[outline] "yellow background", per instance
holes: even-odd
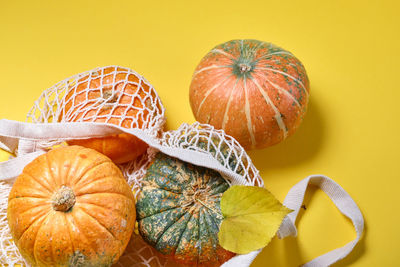
[[[115,64],[132,68],[147,78],[156,88],[166,108],[167,128],[174,129],[184,122],[194,122],[188,99],[188,90],[194,68],[205,54],[217,44],[236,38],[251,38],[272,42],[294,53],[305,64],[311,84],[311,97],[308,114],[298,132],[283,143],[270,148],[249,153],[264,179],[267,188],[282,201],[290,187],[307,175],[321,173],[329,176],[345,188],[359,205],[366,219],[366,231],[363,239],[350,256],[334,266],[400,266],[398,253],[400,237],[398,208],[399,198],[399,106],[400,26],[398,1],[249,1],[112,1],[8,1],[0,0],[0,117],[23,121],[32,104],[42,91],[68,76],[100,66]],[[251,266],[296,266],[352,240],[355,236],[351,223],[341,214],[323,193],[317,190],[309,190],[306,199],[307,208],[298,224],[298,238],[274,239]],[[1,153],[0,159],[5,161],[7,154]]]

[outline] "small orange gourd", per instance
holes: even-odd
[[[23,257],[33,266],[110,266],[118,260],[128,243],[133,230],[136,216],[134,195],[119,169],[109,158],[94,150],[77,146],[69,146],[54,149],[47,153],[38,157],[25,167],[22,174],[17,178],[9,195],[7,217],[13,239]]]
[[[152,104],[149,97],[145,102],[146,96],[151,94],[149,85],[140,81],[139,77],[133,73],[128,73],[123,69],[119,67],[107,67],[102,70],[102,73],[94,72],[79,79],[77,87],[68,91],[65,98],[65,103],[64,118],[66,122],[105,122],[117,125],[126,128],[130,128],[134,126],[141,129],[150,115],[148,109],[153,109]],[[104,154],[109,157],[116,163],[124,163],[135,159],[146,151],[148,145],[137,137],[126,133],[122,133],[101,138],[96,138],[67,141],[71,145],[78,145],[94,149]],[[132,118],[136,118],[135,123]]]

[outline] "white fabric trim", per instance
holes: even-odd
[[[5,180],[9,180],[14,178],[21,174],[25,166],[28,164],[37,157],[42,154],[46,152],[44,151],[36,151],[38,152],[33,152],[22,156],[11,159],[5,162],[1,162],[0,165],[0,181]]]

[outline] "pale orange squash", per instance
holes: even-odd
[[[25,167],[22,174],[16,179],[9,196],[7,217],[13,239],[23,257],[33,266],[110,266],[117,261],[127,245],[133,231],[136,217],[134,195],[119,169],[109,158],[94,150],[77,146],[69,146],[55,149],[37,158]]]
[[[243,147],[247,149],[267,147],[280,142],[294,133],[299,126],[306,112],[309,96],[309,83],[305,69],[299,60],[292,54],[272,44],[255,40],[233,40],[217,46],[208,53],[201,61],[194,72],[190,88],[190,104],[195,117],[200,122],[210,124],[220,129],[224,129],[226,133],[236,138]]]
[[[140,81],[139,77],[133,73],[126,73],[126,70],[119,67],[106,67],[101,72],[94,72],[79,79],[77,87],[67,92],[65,99],[65,107],[63,116],[67,122],[106,122],[118,125],[125,128],[137,128],[141,129],[148,118],[149,112],[146,108],[153,109],[150,98],[144,101],[147,95],[151,95],[150,88],[146,83]],[[68,142],[69,144],[83,146],[94,149],[108,156],[116,163],[124,163],[135,159],[146,151],[148,145],[144,142],[133,135],[124,133],[101,138],[96,138],[80,140],[73,140]]]

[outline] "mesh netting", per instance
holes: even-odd
[[[26,262],[24,261],[12,239],[9,227],[7,220],[7,216],[8,196],[11,189],[12,185],[6,182],[1,182],[0,185],[0,253],[0,264],[3,266],[7,264],[9,266],[14,266],[15,264],[19,264],[23,266],[27,266]]]
[[[130,69],[117,66],[108,66],[81,73],[66,79],[58,83],[44,92],[35,103],[33,107],[28,114],[28,120],[37,123],[64,122],[102,122],[114,124],[127,128],[138,128],[143,130],[152,136],[156,136],[164,122],[164,110],[161,101],[152,85],[140,75]]]
[[[157,93],[151,84],[143,77],[131,69],[117,66],[108,66],[95,69],[72,76],[59,82],[52,87],[44,91],[29,112],[26,121],[36,123],[75,122],[97,122],[108,123],[120,126],[127,129],[141,129],[149,135],[154,137],[158,136],[165,121],[164,115],[165,111],[160,99]],[[38,145],[44,147],[55,145],[61,140],[48,140],[43,144]]]
[[[240,176],[243,184],[259,186],[263,186],[263,182],[257,170],[244,150],[235,139],[227,135],[221,130],[216,130],[212,126],[196,123],[192,125],[184,124],[177,130],[165,132],[160,131],[165,121],[163,106],[155,90],[145,79],[135,72],[129,69],[116,66],[109,66],[82,73],[64,80],[44,92],[35,103],[28,115],[28,121],[35,123],[92,122],[100,122],[119,126],[125,129],[139,129],[145,134],[151,137],[156,143],[149,143],[150,147],[145,154],[134,161],[119,165],[136,197],[140,190],[141,182],[146,172],[147,167],[157,151],[154,146],[161,146],[167,150],[178,148],[211,156],[215,162],[213,166],[222,166],[225,170]],[[125,252],[115,266],[178,266],[170,262],[142,240],[139,235],[134,234]],[[26,266],[25,262],[12,241],[6,218],[7,200],[11,185],[4,183],[0,183],[0,247],[1,251],[0,264],[14,265],[16,263]],[[24,149],[27,151],[49,149],[55,145],[64,144],[65,139],[34,141],[34,149]]]
[[[147,244],[138,233],[133,233],[132,237],[123,255],[119,259],[117,263],[112,266],[115,267],[142,267],[146,266],[157,267],[185,267],[185,265],[179,264],[171,260],[166,258],[156,250],[152,247]]]
[[[234,138],[228,135],[227,136],[223,130],[216,130],[213,126],[196,122],[192,125],[182,124],[178,130],[172,131],[164,132],[160,142],[164,146],[174,148],[181,148],[204,153],[210,155],[214,158],[225,168],[241,176],[246,180],[246,184],[256,186],[263,186],[263,181],[259,174],[258,170],[255,168],[246,152]]]
[[[145,176],[148,165],[150,164],[156,152],[156,150],[155,150],[150,147],[147,152],[137,159],[137,160],[129,162],[128,163],[123,165],[119,165],[122,171],[124,176],[131,187],[133,191],[135,198],[135,200],[137,196],[140,191],[141,182],[143,177]]]

